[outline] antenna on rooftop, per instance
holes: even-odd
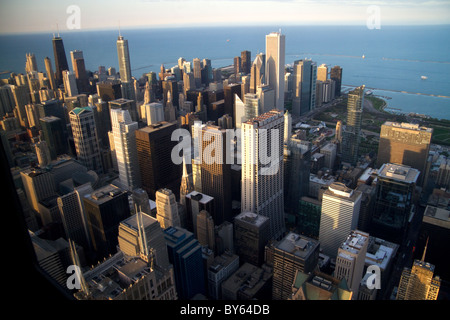
[[[421,261],[425,262],[425,257],[428,243],[429,237],[428,235],[427,239],[424,249],[424,250]]]
[[[56,25],[58,37],[60,37],[59,28],[58,23],[56,23]]]
[[[120,24],[120,19],[118,22],[119,36],[120,37],[121,37],[121,33]]]

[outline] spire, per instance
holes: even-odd
[[[427,237],[427,239],[424,250],[421,261],[425,262],[425,257],[428,243],[429,237]]]

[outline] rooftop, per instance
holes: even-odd
[[[238,220],[243,221],[247,223],[252,224],[256,226],[260,226],[264,223],[269,220],[269,218],[255,213],[249,212],[243,212],[241,213],[235,217],[235,220]]]
[[[110,184],[96,190],[91,194],[86,195],[85,198],[90,199],[88,200],[92,201],[97,204],[101,204],[106,202],[110,199],[127,192],[113,185]]]
[[[421,126],[419,126],[419,124],[406,123],[402,123],[387,121],[382,125],[386,126],[390,126],[392,127],[406,129],[420,131],[428,132],[432,133],[434,129],[430,128]]]
[[[304,259],[305,259],[319,246],[319,242],[311,238],[306,237],[302,235],[299,235],[293,232],[290,232],[275,246],[280,250],[286,251]]]
[[[269,111],[260,115],[245,122],[247,124],[255,124],[253,123],[257,122],[259,127],[260,123],[261,121],[263,126],[265,124],[265,122],[274,117],[276,118],[280,117],[284,117],[284,116],[283,112],[275,109],[270,111]]]
[[[356,254],[362,249],[366,242],[368,242],[369,236],[367,233],[356,230],[353,230],[349,235],[345,241],[344,241],[340,247],[340,249],[344,250],[347,252],[355,253]]]
[[[408,183],[416,183],[417,180],[420,174],[420,171],[414,168],[405,165],[397,164],[387,163],[382,165],[378,172],[379,177],[391,179]]]

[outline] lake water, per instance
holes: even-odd
[[[343,85],[358,86],[363,84],[373,89],[374,94],[387,97],[388,107],[398,109],[404,112],[413,112],[425,114],[438,118],[450,119],[450,25],[440,26],[383,26],[378,30],[371,30],[361,26],[292,26],[282,27],[281,31],[286,37],[286,64],[291,64],[297,59],[310,58],[319,65],[324,63],[330,66],[338,65],[343,68]],[[238,56],[243,49],[251,51],[253,61],[257,53],[265,51],[265,35],[273,31],[278,31],[279,27],[261,26],[263,27],[230,27],[167,29],[148,29],[122,30],[122,35],[128,40],[133,77],[138,77],[150,71],[158,72],[162,63],[167,68],[176,65],[179,56],[191,61],[195,58],[209,58],[214,68],[233,64],[233,57]],[[113,30],[101,31],[73,31],[61,33],[64,43],[70,67],[70,50],[83,50],[87,70],[95,71],[101,66],[118,68],[116,43],[118,32]],[[25,64],[25,54],[32,51],[36,56],[39,70],[45,71],[44,59],[47,55],[54,62],[52,47],[52,34],[38,34],[0,35],[0,71],[24,72]],[[427,80],[422,80],[420,76],[426,76]]]

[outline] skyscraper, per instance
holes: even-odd
[[[93,170],[98,173],[102,173],[103,171],[95,123],[94,117],[94,113],[90,107],[86,107],[82,108],[76,108],[69,112],[70,123],[72,130],[75,147],[78,159],[89,170]]]
[[[269,244],[266,248],[266,263],[273,266],[273,278],[272,299],[277,300],[286,300],[292,295],[292,288],[297,270],[304,273],[313,272],[317,265],[319,257],[319,241],[297,234],[293,232],[289,232],[281,241]]]
[[[421,174],[419,178],[418,184],[421,185],[427,173],[427,163],[433,131],[433,128],[424,127],[418,124],[406,123],[399,123],[387,121],[381,126],[380,139],[377,158],[377,167],[381,167],[384,163],[394,163],[406,165],[419,170]]]
[[[87,93],[90,91],[89,88],[89,82],[85,66],[85,63],[83,55],[83,51],[77,50],[75,50],[70,52],[72,64],[73,72],[75,76],[78,89],[79,93]]]
[[[339,247],[345,240],[352,230],[356,229],[358,221],[361,202],[361,193],[353,190],[347,187],[342,183],[338,182],[333,182],[323,194],[322,205],[322,212],[320,220],[319,239],[323,253],[334,259],[337,256]]]
[[[251,64],[252,66],[251,57],[251,52],[247,50],[241,52],[241,71],[245,74],[250,74],[251,70]]]
[[[114,100],[108,102],[110,110],[115,109],[128,110],[129,113],[133,122],[138,122],[139,118],[136,106],[136,102],[134,100],[123,98],[122,98]]]
[[[251,212],[263,215],[270,219],[270,236],[275,239],[281,238],[285,230],[284,215],[283,168],[284,111],[272,110],[248,121],[242,124],[241,142],[242,162],[242,169],[241,206],[242,212]],[[271,158],[268,162],[268,155],[270,151]]]
[[[75,75],[71,72],[69,70],[65,70],[63,71],[62,72],[63,82],[65,90],[65,94],[69,97],[72,97],[78,95],[78,90],[76,82]]]
[[[48,116],[40,119],[40,125],[42,132],[42,139],[46,141],[48,147],[50,152],[51,159],[56,160],[57,156],[62,154],[67,153],[68,146],[68,142],[65,136],[64,131],[64,127],[63,122],[60,118],[53,116]]]
[[[49,80],[51,89],[55,92],[56,92],[57,88],[55,80],[55,74],[54,74],[50,58],[46,56],[44,60],[46,72],[47,73],[47,77]]]
[[[265,83],[265,54],[263,53],[258,53],[256,57],[251,66],[250,77],[250,93],[256,93],[258,86],[259,86]]]
[[[317,69],[317,80],[320,81],[327,81],[328,79],[328,66],[325,64],[321,64]]]
[[[284,80],[285,62],[285,36],[279,32],[273,32],[266,36],[266,54],[265,73],[266,83],[270,85],[275,92],[275,101],[274,105],[277,110],[284,111],[284,88],[285,84]]]
[[[439,276],[433,276],[435,267],[434,265],[420,260],[414,260],[412,268],[404,268],[401,277],[397,293],[396,300],[437,300],[438,295],[440,288],[441,281]]]
[[[164,231],[168,250],[169,262],[173,264],[176,284],[178,296],[180,300],[185,300],[190,299],[197,294],[206,294],[206,286],[204,274],[205,272],[202,259],[202,248],[198,242],[194,237],[193,233],[182,228],[170,227]]]
[[[360,133],[361,129],[362,114],[364,102],[364,92],[365,86],[363,85],[358,87],[348,93],[347,114],[347,118],[346,125],[345,129],[343,133],[342,150],[342,162],[348,163],[353,166],[356,165],[358,158],[359,146],[361,137]]]
[[[163,188],[168,188],[172,190],[179,190],[180,186],[181,173],[181,166],[174,164],[171,158],[172,149],[177,145],[177,141],[172,141],[171,138],[172,133],[177,127],[176,123],[169,123],[164,121],[142,128],[136,131],[136,142],[142,187],[146,191],[151,199],[155,199],[156,190]]]
[[[338,66],[335,66],[331,68],[330,73],[330,79],[335,81],[336,82],[335,89],[335,96],[338,97],[341,95],[342,76],[342,68]]]
[[[26,56],[26,65],[25,69],[26,73],[34,72],[38,72],[36,58],[34,53],[27,53]]]
[[[128,40],[124,39],[124,37],[120,35],[119,35],[118,39],[116,43],[117,47],[117,51],[119,64],[119,68],[120,78],[122,82],[131,83],[132,78],[131,71],[130,58],[128,44]]]
[[[112,185],[107,185],[86,196],[83,199],[87,220],[89,234],[96,254],[98,259],[108,256],[117,252],[118,238],[118,227],[121,222],[130,216],[130,211],[127,192],[119,188]]]
[[[175,196],[170,189],[163,188],[156,191],[156,200],[157,216],[156,214],[157,219],[160,224],[162,229],[166,229],[170,227],[180,227],[180,217],[178,212],[178,208]]]
[[[55,67],[56,85],[59,86],[63,84],[63,80],[62,71],[67,70],[69,70],[69,68],[67,60],[63,42],[62,38],[58,35],[57,37],[53,37],[52,41],[53,45],[53,49],[55,61]]]
[[[402,165],[387,163],[382,166],[378,171],[376,187],[376,200],[370,224],[370,234],[377,237],[396,243],[401,244],[407,234],[409,221],[411,213],[414,208],[416,199],[415,190],[420,172],[416,169]]]
[[[196,235],[200,245],[205,246],[214,251],[215,249],[215,234],[214,221],[212,216],[205,210],[201,210],[197,216],[197,224]]]
[[[207,211],[209,214],[214,213],[215,207],[214,202],[214,198],[208,195],[200,193],[196,191],[192,191],[192,192],[186,195],[186,228],[194,233],[198,232],[197,231],[197,217],[199,213],[203,210]]]
[[[249,212],[242,212],[234,218],[234,242],[237,254],[242,262],[247,262],[257,266],[260,266],[264,261],[264,248],[269,240],[270,234],[270,228],[269,219],[267,217]]]
[[[364,267],[369,239],[369,234],[363,232],[358,230],[352,230],[346,239],[339,248],[336,260],[336,267],[333,275],[339,280],[346,279],[347,283],[353,294],[352,295],[353,299],[358,298],[358,291],[363,275]]]
[[[136,137],[135,133],[138,128],[138,123],[131,120],[131,117],[128,110],[115,109],[111,109],[111,117],[112,131],[114,138],[114,146],[119,172],[119,178],[121,183],[129,190],[133,190],[140,187],[141,183],[138,158],[137,159]]]
[[[231,196],[231,164],[228,158],[233,157],[229,153],[226,130],[214,125],[207,125],[202,128],[201,135],[202,146],[201,149],[201,177],[202,193],[212,196],[215,200],[215,211],[210,213],[215,223],[219,225],[226,221],[231,222],[232,201]]]
[[[303,60],[298,60],[294,62],[293,87],[293,97],[292,112],[294,116],[298,116],[303,115],[311,111],[315,108],[316,90],[317,68],[316,63],[308,58]]]

